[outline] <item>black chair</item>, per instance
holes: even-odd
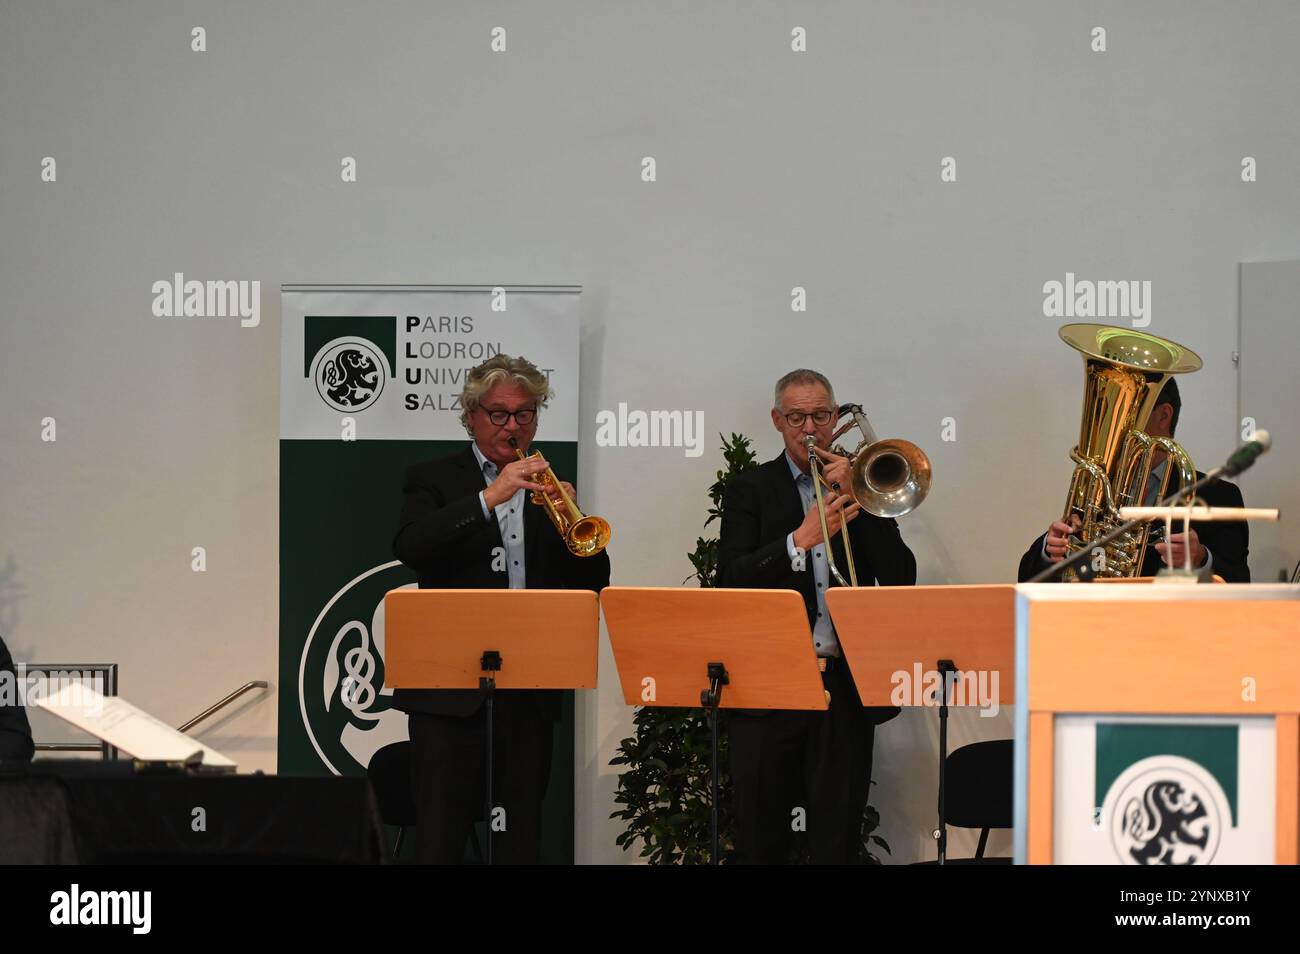
[[[416,826],[417,818],[412,792],[411,769],[411,742],[403,741],[386,745],[374,753],[367,768],[367,775],[375,793],[381,818],[384,824],[399,827],[392,851],[394,860],[399,859],[406,829]],[[471,860],[482,863],[483,854],[477,832],[472,830],[470,836]]]
[[[381,817],[385,824],[399,827],[393,850],[394,860],[399,856],[406,828],[416,826],[416,811],[412,794],[411,773],[411,745],[409,740],[386,745],[374,753],[367,767],[367,775],[373,788]]]
[[[1013,740],[997,740],[969,744],[949,753],[946,762],[945,821],[948,826],[977,829],[981,831],[975,857],[967,859],[947,859],[946,864],[978,865],[987,864],[1011,864],[1012,858],[985,858],[984,854],[991,828],[1010,829],[1013,825]]]

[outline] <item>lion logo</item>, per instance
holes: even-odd
[[[374,404],[382,393],[385,381],[384,362],[370,344],[354,338],[334,342],[317,357],[314,377],[318,391],[322,399],[334,409],[343,412],[353,412],[363,410]]]
[[[1105,800],[1111,823],[1112,843],[1121,863],[1138,865],[1197,865],[1210,863],[1218,849],[1225,817],[1230,817],[1226,796],[1213,776],[1199,764],[1181,757],[1157,756],[1136,762],[1116,780]]]

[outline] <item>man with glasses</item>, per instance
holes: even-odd
[[[542,460],[520,460],[511,441],[527,454],[538,427],[538,413],[552,394],[546,376],[527,359],[498,354],[469,372],[461,397],[461,419],[473,443],[453,455],[407,468],[403,504],[393,548],[395,556],[417,573],[420,588],[563,588],[599,590],[609,584],[610,564],[607,553],[578,558],[567,549],[542,506],[530,504],[530,492],[543,490],[536,477],[549,466]],[[393,706],[408,713],[412,755],[412,787],[417,813],[417,859],[425,863],[460,863],[475,820],[482,817],[484,796],[484,692],[480,690],[397,690]],[[505,830],[493,833],[493,860],[508,863],[539,862],[541,806],[549,778],[553,728],[560,715],[560,691],[500,690],[496,696],[494,719],[495,791],[505,812]],[[482,630],[490,634],[494,621],[485,618]],[[565,481],[565,490],[576,500],[572,486]]]
[[[871,768],[875,726],[899,713],[896,708],[864,708],[842,655],[825,601],[825,592],[832,584],[804,439],[813,434],[830,490],[825,493],[827,525],[837,566],[846,563],[840,526],[847,521],[859,581],[863,585],[913,585],[916,580],[916,560],[898,532],[896,521],[866,514],[847,492],[851,484],[850,463],[827,449],[838,420],[837,407],[830,382],[818,372],[800,368],[777,381],[771,421],[784,440],[784,451],[772,460],[731,480],[724,497],[718,556],[719,586],[796,589],[803,595],[825,689],[831,694],[828,712],[734,710],[729,726],[731,768],[736,822],[736,861],[744,863],[785,863],[791,856],[793,823],[798,816],[805,820],[809,858],[814,863],[853,863],[858,857]]]

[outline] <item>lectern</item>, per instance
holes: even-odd
[[[1016,588],[1016,670],[1015,855],[1017,863],[1157,864],[1297,863],[1300,765],[1300,589],[1295,585],[1098,586],[1037,584]]]

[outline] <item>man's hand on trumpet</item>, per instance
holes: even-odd
[[[576,491],[573,485],[567,481],[560,481],[560,484],[563,488],[569,499],[576,504]],[[563,505],[563,500],[558,490],[552,485],[548,489],[547,494],[555,504]]]
[[[548,463],[539,457],[525,460],[514,460],[500,469],[496,478],[484,491],[484,498],[489,508],[494,508],[511,499],[520,488],[532,491],[544,491],[544,486],[534,478],[548,468]]]

